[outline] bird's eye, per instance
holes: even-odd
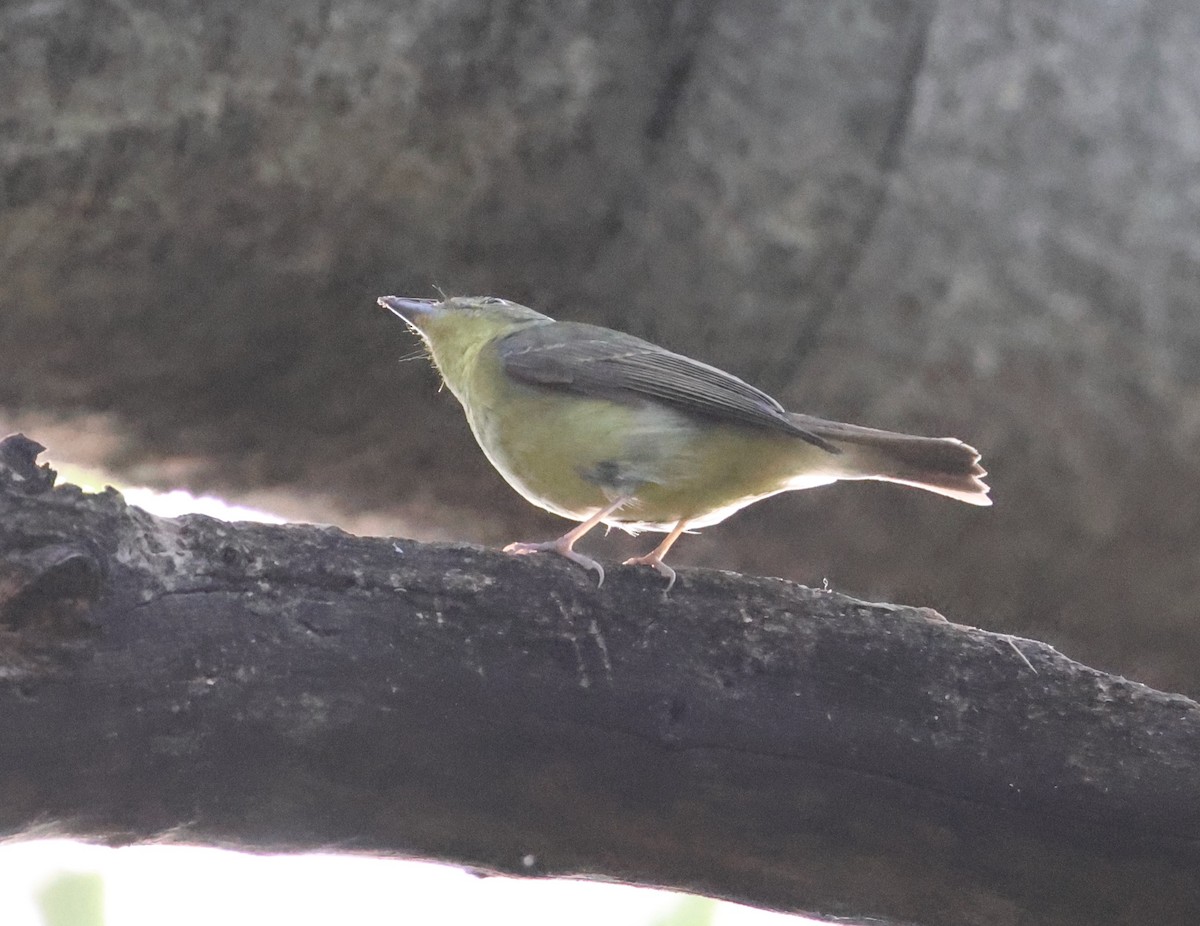
[[[480,300],[481,304],[491,305],[502,304],[507,304],[507,300],[501,298],[489,296],[490,297],[485,297]]]

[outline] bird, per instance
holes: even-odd
[[[507,554],[555,553],[605,578],[603,565],[574,548],[588,532],[602,524],[627,530],[661,532],[667,535],[651,552],[625,560],[625,565],[649,565],[673,586],[677,573],[663,559],[682,534],[719,523],[742,508],[779,493],[848,480],[878,480],[919,488],[980,507],[992,504],[978,450],[958,439],[922,437],[827,420],[786,410],[775,398],[728,372],[620,331],[580,322],[557,320],[525,306],[496,296],[413,298],[388,295],[376,300],[418,334],[443,381],[462,406],[475,439],[489,461],[513,489],[535,506],[579,523],[554,541],[506,545]]]

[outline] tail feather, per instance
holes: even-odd
[[[980,454],[972,447],[955,438],[930,438],[891,432],[825,420],[800,414],[790,414],[790,418],[800,427],[837,445],[843,451],[838,464],[845,470],[840,479],[868,479],[892,482],[923,489],[974,505],[991,506],[990,488],[982,479],[988,474],[979,464]]]

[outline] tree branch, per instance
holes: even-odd
[[[88,496],[33,462],[41,447],[19,436],[0,442],[0,837],[62,834],[114,844],[164,840],[266,851],[335,850],[444,860],[486,871],[538,876],[571,874],[666,886],[827,917],[925,925],[1196,923],[1200,907],[1200,705],[1078,665],[1045,645],[949,624],[930,611],[864,602],[775,580],[685,569],[670,596],[646,569],[612,569],[604,586],[557,557],[513,558],[480,549],[354,537],[332,528],[225,523],[201,516],[160,519],[128,506],[115,491]]]

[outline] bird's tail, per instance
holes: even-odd
[[[982,479],[987,473],[979,464],[980,454],[972,447],[954,438],[932,438],[909,435],[835,422],[794,413],[789,416],[799,427],[831,442],[841,451],[838,458],[839,479],[865,479],[887,481],[923,489],[974,505],[987,506],[993,504],[988,495],[990,488]]]

